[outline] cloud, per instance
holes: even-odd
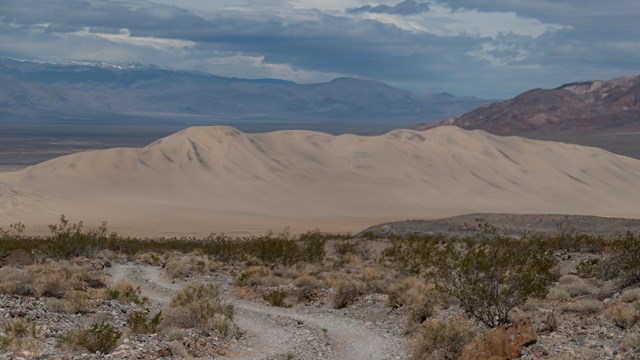
[[[95,32],[91,32],[90,28],[86,27],[79,31],[72,33],[74,36],[97,37],[105,39],[115,43],[121,43],[139,46],[148,47],[159,50],[168,50],[173,48],[178,49],[193,48],[196,44],[195,42],[186,40],[166,39],[151,37],[141,37],[131,36],[129,29],[120,29],[119,34],[112,34]]]
[[[430,10],[429,4],[425,2],[418,2],[414,0],[405,0],[393,6],[383,5],[374,6],[370,5],[347,9],[347,12],[352,14],[363,13],[390,14],[403,15],[409,15],[427,12]]]
[[[614,5],[593,0],[538,0],[434,0],[430,1],[368,0],[132,0],[0,0],[0,55],[22,58],[94,60],[151,63],[186,70],[204,71],[227,76],[248,77],[277,77],[300,82],[326,81],[336,76],[353,76],[383,81],[422,93],[447,91],[455,94],[491,97],[508,97],[533,87],[555,87],[565,82],[596,78],[609,78],[638,72],[640,45],[635,29],[640,12],[640,1],[621,0]]]

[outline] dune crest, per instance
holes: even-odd
[[[640,161],[612,154],[596,148],[491,135],[480,131],[466,131],[456,127],[442,127],[426,131],[398,130],[379,136],[332,135],[306,131],[283,131],[248,135],[230,127],[193,127],[159,140],[141,149],[123,148],[78,153],[51,160],[14,173],[0,174],[0,214],[5,224],[14,221],[43,225],[54,223],[62,212],[69,218],[95,223],[106,220],[114,230],[135,235],[207,234],[212,232],[251,233],[283,229],[288,226],[295,232],[318,228],[324,231],[356,231],[375,223],[412,218],[430,218],[476,212],[559,213],[627,217],[637,217],[640,213]]]

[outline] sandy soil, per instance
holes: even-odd
[[[83,220],[93,226],[107,220],[111,230],[130,235],[158,236],[205,235],[210,233],[251,234],[289,229],[298,232],[316,229],[332,232],[356,232],[374,224],[414,218],[431,219],[478,212],[575,214],[626,217],[637,217],[640,211],[640,161],[606,152],[600,149],[511,137],[500,137],[477,131],[466,131],[453,127],[444,127],[422,132],[399,130],[380,136],[331,135],[305,131],[286,131],[258,134],[245,134],[229,127],[198,127],[187,129],[140,149],[122,148],[79,153],[55,159],[17,172],[0,174],[0,226],[19,221],[27,224],[29,231],[46,231],[46,225],[56,223],[62,213],[73,221]]]
[[[402,354],[406,352],[406,340],[371,328],[359,320],[327,314],[310,314],[295,308],[287,309],[272,307],[234,298],[229,294],[225,294],[236,310],[234,321],[246,332],[243,342],[243,348],[221,359],[252,360],[267,359],[277,355],[291,353],[303,358],[324,359],[383,360],[405,358]],[[127,278],[141,285],[142,294],[158,305],[165,306],[176,292],[184,286],[186,282],[167,280],[163,275],[163,270],[159,267],[129,264],[116,264],[109,270],[113,282]],[[330,347],[325,350],[320,348],[321,353],[312,353],[314,349],[300,344],[306,342],[320,342]]]

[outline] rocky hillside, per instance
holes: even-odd
[[[444,125],[454,125],[467,129],[479,129],[501,135],[541,135],[545,134],[574,133],[632,132],[640,129],[640,76],[629,76],[607,81],[589,81],[566,84],[556,89],[532,89],[510,100],[485,106],[455,118],[433,124],[425,124],[418,126],[419,130]]]
[[[181,71],[149,65],[82,62],[54,63],[23,61],[0,58],[0,113],[5,121],[21,122],[34,121],[49,123],[72,119],[81,120],[83,124],[96,122],[111,123],[116,119],[130,123],[147,123],[149,119],[198,125],[224,122],[230,126],[242,121],[269,121],[286,122],[290,127],[297,128],[312,121],[319,122],[359,123],[382,119],[393,124],[389,129],[424,120],[434,120],[462,114],[488,102],[472,97],[455,97],[445,93],[421,96],[379,82],[350,78],[339,78],[326,83],[301,84],[275,79],[245,79],[221,77],[205,73]]]

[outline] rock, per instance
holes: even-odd
[[[28,252],[22,249],[16,249],[2,255],[0,255],[0,267],[8,266],[19,267],[30,265],[34,264],[34,259],[32,255]]]
[[[557,330],[558,326],[558,324],[555,313],[554,311],[548,313],[545,319],[539,327],[538,330],[539,333],[549,333]]]
[[[537,342],[537,337],[531,319],[527,318],[513,324],[504,325],[491,330],[480,339],[465,346],[459,360],[494,360],[515,359],[520,357],[522,347],[531,345]]]

